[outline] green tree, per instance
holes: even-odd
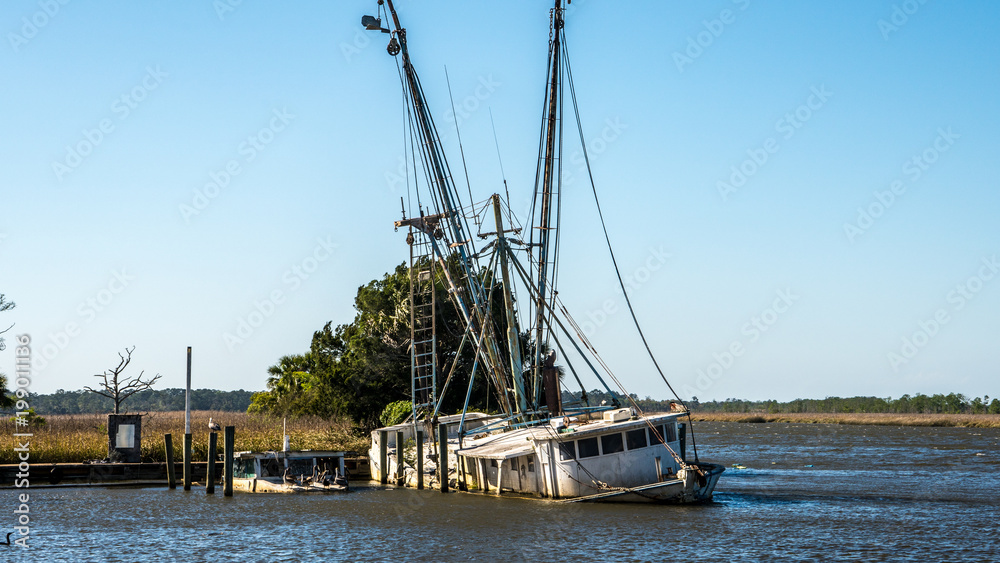
[[[1000,399],[994,398],[991,402],[989,406],[989,414],[1000,414]]]
[[[17,305],[11,301],[7,301],[4,294],[0,293],[0,312],[4,312],[12,309]],[[4,350],[6,346],[4,339],[1,335],[0,337],[0,351]],[[0,331],[0,335],[4,334],[12,328],[13,324],[6,329]],[[6,389],[6,386],[3,387]]]
[[[0,409],[5,409],[13,407],[16,401],[13,395],[7,389],[8,382],[6,374],[0,371]]]
[[[359,288],[354,303],[356,314],[353,322],[335,327],[329,322],[313,335],[308,354],[300,356],[286,356],[268,370],[269,378],[266,391],[254,395],[250,411],[289,415],[309,414],[330,417],[348,416],[365,429],[379,425],[379,417],[386,405],[393,401],[410,401],[410,284],[408,267],[402,263],[394,271]],[[441,412],[454,412],[462,407],[473,361],[473,348],[468,343],[458,356],[459,344],[465,328],[441,278],[435,284],[437,304],[438,392],[453,365],[455,374],[448,394],[440,400]],[[484,408],[487,402],[487,386],[480,374],[473,387],[471,407]],[[501,319],[502,309],[493,307],[496,317]],[[491,298],[500,298],[499,288]]]
[[[270,413],[284,416],[305,414],[314,400],[313,378],[312,373],[313,367],[311,354],[283,356],[277,364],[268,368],[267,391],[253,394],[248,412],[255,413]]]

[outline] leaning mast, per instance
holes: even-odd
[[[547,92],[546,116],[543,123],[544,151],[540,165],[542,170],[541,189],[541,201],[539,225],[537,294],[535,308],[535,341],[532,379],[534,394],[534,404],[538,405],[540,397],[542,370],[542,348],[545,341],[545,315],[549,308],[546,302],[548,294],[554,291],[554,287],[549,287],[549,268],[550,254],[556,252],[551,246],[551,236],[555,230],[552,223],[553,192],[560,182],[556,168],[561,150],[561,141],[557,147],[556,131],[561,125],[559,120],[560,108],[561,33],[563,28],[563,11],[560,0],[556,0],[552,15],[552,34],[549,50],[549,80]]]

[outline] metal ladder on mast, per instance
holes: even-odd
[[[437,267],[430,235],[411,227],[407,238],[410,248],[410,258],[411,348],[411,397],[415,416],[422,408],[428,413],[433,412],[437,405],[436,379],[437,371],[436,326],[436,298],[435,283]]]

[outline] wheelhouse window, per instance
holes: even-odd
[[[562,461],[572,460],[576,458],[575,442],[565,442],[563,443],[559,443],[560,459]]]
[[[629,450],[645,448],[648,444],[647,443],[646,428],[640,428],[626,432],[626,442]]]
[[[594,438],[579,439],[577,443],[580,458],[594,457],[600,454],[598,447],[598,440],[595,436]]]
[[[668,442],[672,442],[677,440],[676,431],[676,425],[674,422],[670,422],[665,425],[666,431],[666,435],[665,440]]]
[[[658,425],[648,429],[649,439],[649,443],[654,446],[661,444],[661,440],[666,440],[664,433],[664,429],[663,425]]]
[[[624,444],[621,432],[617,433],[601,436],[601,440],[602,450],[604,455],[616,453],[624,451]]]

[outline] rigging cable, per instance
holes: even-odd
[[[495,125],[492,114],[492,110],[490,106],[489,110],[490,116],[498,157],[503,183],[505,190],[507,207],[510,208],[510,196],[506,178],[502,163],[502,159],[499,147]]]
[[[641,328],[622,278],[614,253],[599,201],[592,172],[582,127],[572,74],[567,44],[564,38],[563,45],[565,63],[570,92],[581,141],[583,155],[586,166],[602,228],[617,277],[628,308],[639,335],[654,366],[668,388],[687,410],[690,419],[690,412],[679,395],[672,386],[661,369]],[[697,449],[692,431],[692,444],[697,461]]]
[[[665,376],[658,364],[638,321],[620,272],[603,216],[589,160],[589,156],[583,134],[582,123],[580,119],[574,85],[567,52],[565,52],[568,80],[575,113],[581,140],[583,154],[592,188],[599,217],[615,272],[634,323],[647,352],[663,381],[678,400],[682,401]]]
[[[450,84],[450,80],[446,66],[445,65],[446,81],[449,92],[449,96],[452,108],[452,115],[454,116],[454,120],[457,138],[459,144],[460,150],[470,201],[471,203],[473,200],[466,162],[464,155],[464,149],[462,144],[458,122],[458,118]],[[474,222],[476,219],[474,215]]]

